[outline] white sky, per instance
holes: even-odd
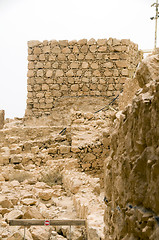
[[[0,30],[0,108],[5,110],[6,117],[12,118],[17,117],[23,117],[25,112],[27,91],[27,41],[32,40],[53,40],[51,39],[62,40],[66,39],[69,40],[87,38],[87,39],[94,38],[96,39],[103,38],[107,39],[111,37],[119,39],[129,39],[138,44],[140,49],[152,49],[154,46],[154,35],[155,23],[149,19],[155,15],[155,7],[150,6],[157,0],[0,0],[0,21],[1,25]]]

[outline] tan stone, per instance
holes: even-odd
[[[41,48],[37,47],[34,48],[34,53],[35,55],[39,55],[41,52]]]
[[[113,63],[111,62],[107,62],[103,64],[103,67],[108,68],[113,68]]]
[[[71,53],[71,51],[69,47],[66,47],[62,49],[62,53],[67,54]]]
[[[32,48],[37,46],[41,44],[41,42],[37,40],[31,40],[33,41],[28,41],[28,47],[31,47]]]
[[[79,50],[77,46],[74,46],[73,49],[73,53],[79,53]]]
[[[77,62],[73,62],[70,64],[70,68],[75,69],[79,67],[79,63]]]
[[[92,63],[91,65],[92,69],[98,69],[99,67],[97,63]]]
[[[61,53],[61,51],[60,47],[56,46],[52,49],[52,53],[57,54]]]
[[[96,45],[92,45],[91,47],[90,45],[90,52],[95,53],[97,50],[97,46]]]
[[[70,146],[62,145],[61,145],[59,149],[61,154],[66,154],[70,152]]]
[[[77,84],[75,84],[71,86],[71,90],[74,91],[78,91],[79,89],[79,85]]]
[[[44,72],[42,71],[44,70],[38,70],[37,73],[37,77],[43,77]]]
[[[62,77],[64,73],[63,72],[62,70],[56,70],[56,72],[55,76],[58,77]]]
[[[82,45],[88,44],[87,43],[87,39],[82,39],[78,41],[77,44]]]
[[[74,76],[74,74],[73,70],[68,70],[70,71],[66,72],[66,76],[70,77],[73,76]]]
[[[0,110],[0,129],[2,129],[4,125],[5,121],[5,111],[4,110]]]
[[[28,70],[27,77],[34,77],[34,70]]]
[[[53,71],[51,70],[47,70],[46,75],[46,77],[51,77],[53,73]]]
[[[82,53],[87,53],[88,51],[88,46],[87,45],[83,45],[80,50]]]
[[[49,53],[50,51],[50,46],[44,46],[43,49],[43,53]]]
[[[108,49],[107,48],[106,46],[102,46],[98,48],[98,52],[104,52]]]
[[[93,73],[93,75],[99,77],[97,76],[101,76],[100,71],[99,70],[95,70]]]
[[[7,215],[7,219],[10,220],[15,219],[19,219],[23,217],[23,212],[19,210],[13,209],[15,210],[13,210],[9,213]]]
[[[82,64],[82,68],[88,68],[89,64],[88,66],[88,62],[83,62]]]
[[[37,200],[32,198],[25,198],[21,200],[21,203],[24,205],[35,205],[37,202]]]
[[[45,91],[49,90],[49,88],[48,84],[42,84],[42,90]]]
[[[45,191],[40,191],[39,194],[39,198],[45,201],[47,201],[51,199],[53,195],[53,191],[51,190],[43,190]]]
[[[116,61],[116,63],[117,67],[121,68],[128,67],[128,62],[124,60],[118,60],[120,61]]]

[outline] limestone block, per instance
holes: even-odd
[[[13,208],[13,205],[11,201],[6,197],[1,195],[0,198],[0,204],[2,208]]]
[[[62,85],[61,88],[62,91],[67,91],[68,90],[68,86],[66,85]]]
[[[16,154],[18,155],[13,155],[11,158],[11,163],[16,164],[21,163],[22,162],[22,158],[21,154]]]
[[[27,77],[34,77],[34,70],[28,70]]]
[[[66,55],[62,53],[60,54],[58,54],[58,60],[64,61],[65,59],[66,61]]]
[[[89,65],[88,62],[83,62],[82,64],[82,68],[88,68]]]
[[[71,90],[74,91],[78,91],[79,89],[79,85],[77,84],[75,84],[71,86]]]
[[[71,46],[75,45],[77,42],[77,40],[71,40],[71,42],[70,40],[68,44]]]
[[[47,70],[46,75],[46,77],[52,77],[53,71],[51,70]]]
[[[77,62],[73,62],[70,64],[70,68],[75,69],[79,67],[79,63]]]
[[[49,147],[48,154],[57,154],[58,150],[58,148],[56,147],[52,148],[54,147],[50,148]]]
[[[43,49],[43,53],[49,53],[50,51],[50,46],[44,46]]]
[[[41,44],[41,42],[37,40],[31,40],[33,41],[28,41],[28,47],[32,48],[37,46]]]
[[[43,217],[39,211],[35,206],[27,206],[27,208],[25,210],[23,217],[23,219],[34,219],[32,218],[37,219],[43,219]]]
[[[96,45],[92,45],[91,47],[90,45],[90,51],[91,53],[95,53],[97,50],[97,46]]]
[[[64,75],[63,70],[56,70],[56,72],[55,76],[58,77],[62,77]]]
[[[128,69],[122,69],[122,75],[124,76],[128,76],[129,74],[129,73]]]
[[[61,145],[59,149],[61,154],[66,154],[70,152],[70,146],[62,145]]]
[[[83,45],[80,50],[82,53],[87,53],[88,51],[88,46],[87,45]]]
[[[27,59],[29,60],[27,61],[32,61],[36,60],[36,57],[38,56],[34,55],[29,55]]]
[[[28,69],[30,70],[34,69],[34,63],[33,62],[29,62],[28,65]]]
[[[115,54],[111,53],[110,54],[109,56],[111,60],[115,60],[119,59],[119,55],[114,53]]]
[[[42,71],[41,69],[37,71],[37,77],[43,77],[44,74],[43,69]]]
[[[87,39],[82,39],[78,41],[77,44],[82,45],[88,44],[87,43]]]
[[[37,55],[41,54],[41,48],[39,47],[35,47],[33,51],[35,55]]]
[[[76,59],[75,55],[73,54],[69,54],[68,59],[71,61],[75,61]]]
[[[128,62],[125,60],[119,60],[121,61],[116,61],[116,66],[120,68],[123,68],[126,67],[124,68],[128,67]]]
[[[13,210],[9,213],[7,215],[7,219],[10,220],[15,219],[19,219],[23,217],[23,212],[19,210],[15,209]]]
[[[68,46],[68,40],[59,40],[59,45],[62,46]]]
[[[73,49],[73,53],[79,53],[79,48],[76,46],[74,46]]]
[[[68,47],[66,47],[62,49],[62,53],[67,54],[71,53],[71,49]]]
[[[74,76],[74,74],[73,70],[70,70],[66,72],[66,76],[70,77]]]
[[[104,73],[105,76],[110,77],[114,74],[108,69],[106,69]]]
[[[0,110],[0,129],[2,129],[4,125],[5,119],[5,111],[4,110]]]
[[[49,190],[44,190],[39,192],[39,198],[45,201],[47,201],[51,199],[53,195],[53,191],[48,189]]]
[[[88,40],[87,44],[90,45],[96,44],[96,40],[94,38],[90,38],[92,39]]]
[[[47,84],[42,84],[42,90],[45,91],[49,90],[49,85]]]
[[[107,50],[107,46],[102,46],[98,48],[98,52],[105,52]]]
[[[43,67],[43,63],[42,62],[38,62],[35,66],[35,68],[40,69],[44,68]]]
[[[29,206],[27,205],[31,205],[31,206],[36,204],[37,202],[37,200],[32,198],[25,198],[21,200],[21,204]]]
[[[52,49],[52,53],[57,54],[61,53],[61,51],[60,47],[56,46]]]
[[[107,62],[103,64],[103,67],[108,68],[113,68],[113,63],[111,62]]]
[[[51,64],[52,63],[48,62],[44,64],[44,68],[51,68]]]
[[[98,69],[99,67],[97,63],[92,63],[91,66],[92,69]]]
[[[33,239],[42,240],[46,239],[50,239],[51,233],[51,227],[48,226],[46,227],[43,226],[43,228],[40,226],[32,226],[30,229]]]
[[[87,153],[85,157],[83,159],[84,162],[90,162],[95,160],[96,158],[96,156],[95,155],[91,153]]]
[[[40,60],[44,61],[45,59],[45,55],[44,54],[40,54],[39,56],[39,60]]]
[[[101,75],[100,71],[99,70],[95,70],[93,73],[94,76],[100,77]]]
[[[80,60],[83,60],[84,58],[84,54],[82,53],[81,52],[78,56],[79,61]]]

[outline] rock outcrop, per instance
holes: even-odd
[[[158,225],[159,219],[159,194],[158,190],[159,184],[159,150],[158,146],[159,132],[159,123],[158,119],[159,107],[159,55],[155,54],[148,57],[142,62],[137,70],[135,78],[137,79],[140,87],[143,87],[138,90],[131,104],[129,104],[123,111],[116,113],[116,119],[114,122],[114,131],[111,137],[111,153],[105,162],[105,239],[117,239],[130,240],[144,239],[157,240],[159,229]]]

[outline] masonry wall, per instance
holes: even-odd
[[[77,41],[46,41],[41,42],[37,41],[28,41],[28,84],[27,107],[25,116],[30,117],[34,116],[38,117],[44,115],[49,115],[54,107],[55,102],[58,98],[86,96],[99,96],[112,98],[114,96],[121,90],[127,78],[132,76],[141,58],[141,54],[138,50],[138,46],[129,40],[119,40],[110,38],[109,40],[103,39],[96,40],[92,39],[88,41],[84,39]]]

